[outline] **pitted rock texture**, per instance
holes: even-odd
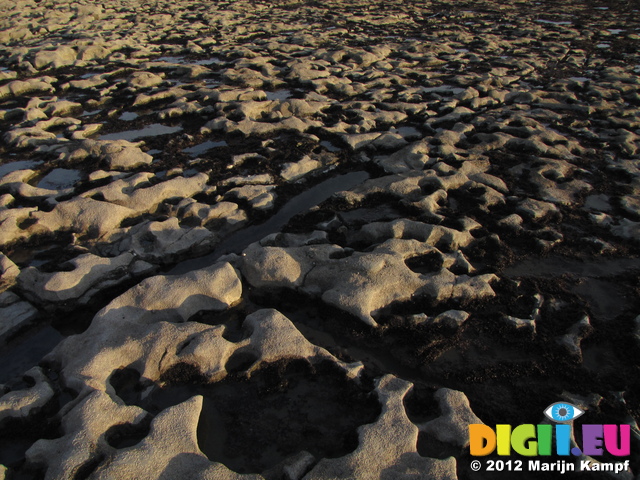
[[[640,405],[638,322],[640,307],[640,7],[633,2],[388,1],[270,2],[180,0],[176,2],[0,0],[0,477],[32,479],[192,478],[199,479],[471,478],[467,425],[539,423],[548,404],[563,400],[581,406],[590,423],[637,424]],[[640,455],[633,451],[628,478],[640,474]]]

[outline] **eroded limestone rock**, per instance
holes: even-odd
[[[494,295],[489,283],[495,279],[495,275],[481,275],[474,277],[463,275],[457,276],[445,268],[433,273],[421,274],[412,271],[405,262],[409,258],[439,252],[435,247],[415,240],[390,239],[379,245],[369,253],[359,252],[343,255],[343,249],[335,245],[314,245],[287,248],[252,245],[243,254],[241,270],[250,284],[257,288],[268,289],[289,288],[320,297],[324,301],[354,315],[368,325],[376,326],[373,315],[394,302],[407,301],[416,296],[426,295],[436,301],[442,301],[454,298],[464,299],[481,298]]]

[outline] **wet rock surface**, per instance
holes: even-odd
[[[585,409],[584,423],[632,424],[631,478],[638,473],[640,254],[640,7],[632,2],[345,2],[104,2],[0,1],[0,477],[26,479],[199,478],[206,479],[451,478],[515,478],[510,472],[471,472],[466,425],[540,423],[548,404],[567,400]],[[600,478],[593,474],[566,473],[567,478]],[[525,471],[516,478],[541,478]]]

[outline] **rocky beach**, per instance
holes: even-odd
[[[544,409],[563,401],[585,412],[578,424],[630,425],[631,453],[623,458],[585,455],[581,431],[572,429],[572,457],[548,456],[597,466],[628,460],[624,472],[566,471],[560,479],[640,479],[640,101],[640,2],[619,0],[497,1],[204,1],[0,0],[0,480],[138,480],[519,479],[558,478],[560,474],[487,468],[520,456],[475,457],[470,454],[469,424],[550,424]]]

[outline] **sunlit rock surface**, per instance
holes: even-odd
[[[467,425],[537,423],[550,403],[568,400],[585,410],[591,423],[629,423],[637,437],[640,236],[640,7],[632,2],[369,2],[134,2],[0,1],[0,479],[334,479],[471,478]],[[630,470],[615,478],[639,475],[640,457],[633,450]]]

